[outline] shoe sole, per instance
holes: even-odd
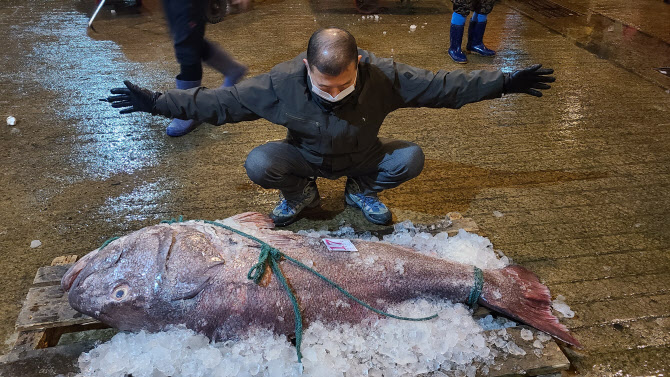
[[[466,61],[458,61],[452,58],[452,61],[458,64],[466,64],[468,63],[467,59]]]
[[[477,55],[485,57],[494,57],[496,55],[495,53],[490,55],[481,54],[481,53],[471,50],[466,50],[467,52],[468,53]]]

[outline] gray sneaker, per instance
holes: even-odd
[[[280,201],[278,204],[269,215],[277,227],[286,226],[296,221],[300,212],[306,208],[314,208],[320,204],[320,196],[318,192],[317,186],[315,181],[310,181],[299,195],[295,197],[287,198],[282,194],[280,197]]]
[[[392,214],[388,209],[378,198],[376,193],[364,195],[361,190],[358,184],[355,180],[348,178],[345,188],[345,200],[348,205],[359,208],[361,209],[366,219],[374,224],[385,225],[391,222],[392,218]]]

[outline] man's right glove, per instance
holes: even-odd
[[[515,71],[511,73],[504,73],[503,93],[524,93],[538,97],[542,97],[542,92],[535,89],[550,89],[550,85],[546,84],[546,83],[555,81],[555,76],[550,76],[555,70],[546,68],[541,70],[541,64],[537,64],[528,68]]]
[[[163,94],[159,92],[153,92],[133,84],[129,81],[125,80],[124,83],[127,88],[114,88],[110,90],[111,94],[116,94],[101,100],[111,103],[111,106],[115,108],[122,108],[119,113],[122,114],[126,114],[140,111],[150,113],[156,115],[155,108],[156,100]]]

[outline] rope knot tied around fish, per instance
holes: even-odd
[[[260,245],[261,249],[258,262],[248,271],[247,278],[260,285],[267,270],[271,270],[288,295],[293,307],[295,322],[296,351],[298,362],[301,362],[302,356],[300,349],[302,337],[302,315],[295,294],[289,285],[282,271],[279,266],[279,262],[284,259],[310,272],[339,291],[348,298],[377,314],[391,318],[409,321],[424,321],[436,318],[437,314],[425,317],[417,318],[406,317],[394,315],[375,308],[357,298],[337,284],[310,267],[295,259],[290,257],[271,245],[249,234],[214,221],[204,220],[202,222],[215,226],[220,227],[252,240]],[[481,269],[474,267],[474,283],[467,300],[468,305],[475,306],[482,292],[483,284],[483,273]],[[181,215],[178,219],[166,220],[160,222],[169,224],[183,222],[185,218]],[[103,243],[99,248],[100,250],[120,237],[112,237]]]

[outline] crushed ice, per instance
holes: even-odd
[[[381,319],[357,325],[314,322],[304,330],[302,344],[303,364],[298,364],[294,346],[284,337],[263,329],[251,329],[240,340],[212,343],[205,337],[181,326],[159,333],[120,333],[79,358],[80,376],[94,376],[119,377],[131,374],[135,377],[194,376],[315,376],[408,376],[437,371],[440,376],[474,376],[478,373],[485,375],[495,368],[495,358],[526,353],[511,337],[506,328],[516,326],[515,322],[489,315],[477,320],[473,318],[471,310],[464,305],[436,299],[424,298],[405,302],[388,309],[392,313],[415,318],[438,312],[438,318],[430,321],[416,322]],[[502,268],[510,263],[506,256],[498,257],[487,238],[463,231],[452,237],[443,232],[433,235],[407,221],[396,225],[393,234],[384,236],[382,241],[414,248],[421,253],[487,268]],[[313,238],[332,237],[380,241],[370,233],[357,234],[352,227],[343,227],[335,231],[300,231],[299,233]],[[525,330],[521,336],[534,346],[534,353],[539,356],[544,345],[551,337],[535,330]],[[405,270],[402,261],[397,259],[394,268],[399,272]]]

